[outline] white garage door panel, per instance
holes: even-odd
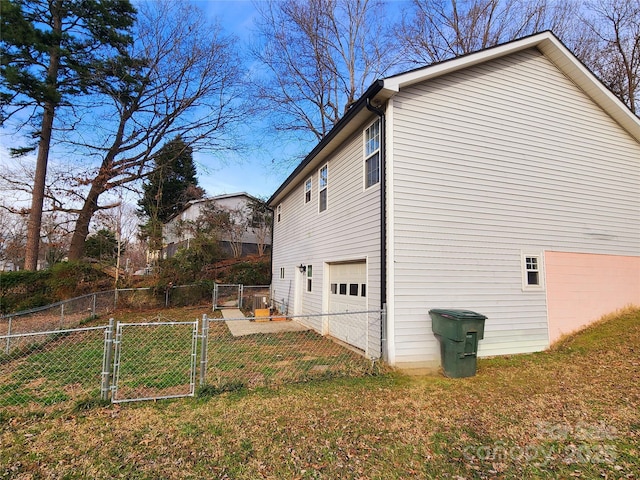
[[[330,265],[329,276],[330,280],[329,303],[329,311],[333,313],[364,311],[367,305],[366,298],[366,262],[361,262]],[[366,348],[366,330],[367,314],[355,314],[353,315],[340,315],[332,316],[329,321],[329,335],[362,349]]]

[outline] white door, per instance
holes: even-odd
[[[367,310],[366,262],[354,262],[350,263],[330,264],[329,269],[329,313],[360,312]],[[332,315],[329,319],[328,331],[331,336],[364,350],[366,346],[366,340],[367,314],[362,314],[348,315]]]

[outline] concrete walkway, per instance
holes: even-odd
[[[292,320],[282,321],[274,321],[258,322],[247,320],[243,320],[244,314],[238,309],[222,309],[221,312],[227,326],[234,337],[254,334],[259,333],[273,333],[305,331],[310,329]]]

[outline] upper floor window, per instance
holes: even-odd
[[[380,120],[377,120],[365,130],[364,138],[365,180],[365,188],[368,188],[380,182]]]
[[[321,212],[327,210],[327,199],[328,177],[328,165],[324,165],[319,171],[319,211]]]
[[[276,214],[277,218],[277,222],[280,222],[281,220],[282,206],[280,203],[277,207],[277,212]]]
[[[310,177],[305,183],[305,204],[310,202],[311,200],[312,184],[312,180]]]

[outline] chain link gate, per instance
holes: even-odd
[[[112,401],[114,403],[195,396],[195,386],[198,328],[198,321],[188,322],[118,323],[116,330],[113,370]]]
[[[242,308],[243,284],[218,284],[214,284],[213,303],[213,310],[224,308]]]

